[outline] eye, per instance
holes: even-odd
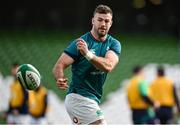
[[[99,17],[98,21],[101,22],[104,20],[100,18]]]
[[[105,23],[109,23],[111,21],[109,20],[105,20]]]

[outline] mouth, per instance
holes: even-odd
[[[104,28],[99,28],[100,31],[105,32],[107,30]]]

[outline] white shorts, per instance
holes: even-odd
[[[89,124],[94,122],[100,119],[104,119],[104,116],[101,110],[96,101],[93,100],[82,96],[78,94],[72,93],[71,93],[67,95],[65,101],[65,106],[68,113],[70,117],[73,122],[73,123],[78,124]]]
[[[48,122],[46,118],[47,117],[35,118],[31,116],[30,117],[30,124],[33,125],[48,125]]]
[[[30,116],[28,115],[21,115],[23,114],[18,115],[8,114],[7,119],[7,123],[10,124],[22,124],[29,125]]]

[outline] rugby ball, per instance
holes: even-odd
[[[29,64],[23,64],[18,67],[18,72],[17,70],[16,76],[19,81],[24,88],[30,90],[34,90],[39,87],[39,86],[41,82],[41,76],[39,72],[33,65]]]

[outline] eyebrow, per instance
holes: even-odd
[[[104,18],[106,19],[99,17],[97,17],[97,19],[108,20],[112,20],[110,19]]]

